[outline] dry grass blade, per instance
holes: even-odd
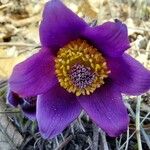
[[[123,133],[120,137],[115,138],[111,138],[97,127],[90,118],[83,110],[78,119],[65,129],[61,134],[54,138],[46,140],[42,138],[41,134],[39,133],[37,121],[33,122],[25,117],[18,108],[12,110],[11,108],[6,109],[5,99],[7,83],[0,80],[0,150],[11,150],[15,149],[24,150],[109,150],[142,150],[140,149],[146,150],[150,149],[150,94],[146,93],[141,96],[142,103],[140,99],[137,104],[137,97],[131,96],[126,96],[127,105],[128,111],[129,109],[130,123],[127,132]],[[29,1],[19,0],[0,0],[0,78],[4,80],[8,79],[14,66],[37,52],[41,48],[40,44],[39,27],[42,16],[44,5],[48,0],[33,0]],[[92,28],[95,28],[96,26],[108,21],[112,21],[116,18],[126,24],[128,28],[129,38],[131,47],[128,51],[128,54],[132,56],[143,64],[146,68],[150,69],[150,0],[60,0],[68,7],[80,17],[84,19]],[[119,34],[114,33],[114,42]],[[70,22],[73,18],[69,18],[66,23]],[[55,21],[59,22],[59,14]],[[65,14],[60,14],[61,18]]]
[[[0,142],[4,144],[0,144],[0,149],[5,150],[11,149],[12,150],[17,150],[17,146],[18,147],[22,144],[23,140],[23,138],[21,134],[20,134],[16,128],[11,122],[8,117],[6,113],[0,113]],[[5,102],[2,96],[0,98],[0,112],[5,112],[6,106]],[[4,84],[4,82],[1,82],[1,84]],[[2,88],[4,85],[1,87]]]
[[[100,129],[101,138],[103,147],[104,150],[109,150],[108,145],[106,138],[106,134]]]
[[[98,127],[94,124],[93,125],[93,139],[92,150],[98,150],[98,147],[99,135]]]
[[[54,149],[57,150],[62,150],[62,148],[63,148],[73,139],[73,135],[71,135],[64,140],[66,141],[64,141],[60,144],[58,148]]]
[[[140,108],[141,100],[142,102],[141,96],[138,96],[137,100],[136,113],[136,132],[138,145],[138,149],[141,150],[142,150],[141,136],[140,133]]]

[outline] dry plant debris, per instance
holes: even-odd
[[[12,71],[13,66],[38,51],[40,46],[39,41],[38,28],[44,4],[47,0],[0,0],[0,100],[0,149],[5,150],[13,149],[26,150],[45,150],[100,150],[142,150],[140,149],[146,150],[150,149],[150,93],[146,93],[138,97],[132,97],[124,96],[124,100],[129,112],[131,121],[127,133],[122,134],[119,138],[113,138],[107,137],[104,132],[99,129],[94,125],[86,114],[82,112],[78,119],[71,124],[62,134],[51,140],[43,140],[38,132],[37,124],[26,119],[19,110],[13,110],[5,104],[6,99],[5,98],[7,87],[6,81]],[[65,4],[81,17],[83,17],[86,21],[92,25],[99,24],[108,20],[118,18],[126,23],[128,27],[131,46],[129,53],[143,64],[150,70],[150,0],[73,0],[64,0]]]

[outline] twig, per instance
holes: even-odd
[[[127,133],[127,137],[125,150],[128,150],[129,138],[129,128],[128,126]]]
[[[150,41],[149,41],[146,48],[146,53],[145,51],[146,58],[144,59],[148,60],[149,52],[148,52],[150,49]],[[147,67],[147,61],[145,61],[144,64],[145,67]]]
[[[8,17],[8,21],[12,22],[10,23],[17,27],[20,27],[28,25],[32,23],[33,24],[35,22],[39,22],[41,19],[42,18],[38,15],[34,15],[36,16],[32,16],[29,18],[22,19],[20,20],[16,20],[9,18]]]
[[[105,133],[100,129],[100,132],[103,145],[103,149],[105,150],[109,150],[108,147],[108,146]]]
[[[20,147],[21,150],[25,149],[25,148],[32,139],[33,141],[33,136],[29,136],[24,142],[23,141]]]
[[[102,16],[104,16],[105,12],[106,12],[104,7],[103,6],[104,0],[99,0],[100,2],[99,8],[98,19],[97,24],[101,24],[103,20],[102,21]]]
[[[0,114],[11,113],[20,113],[20,111],[0,111]]]
[[[115,139],[116,150],[119,150],[120,145],[119,144],[118,138]]]
[[[12,138],[11,140],[9,136],[3,128],[3,127],[0,123],[0,130],[5,136],[5,137],[11,146],[11,147],[13,150],[17,150],[17,148],[15,144],[13,143]]]
[[[132,27],[128,27],[129,29],[142,31],[150,32],[150,30],[148,29],[142,28],[138,28],[134,27],[136,28]]]
[[[135,17],[140,18],[141,18],[142,9],[141,11],[142,1],[144,0],[137,0],[136,3],[137,3],[136,6],[137,7],[135,13]]]
[[[119,148],[122,142],[122,135],[121,133],[120,138],[118,144],[119,142],[118,146],[119,144]]]
[[[131,18],[131,12],[132,8],[131,10],[132,1],[131,0],[127,0],[129,8],[128,6],[128,17]]]
[[[94,124],[93,125],[93,139],[92,150],[98,150],[98,145],[99,135],[99,131],[98,127]]]
[[[71,123],[70,127],[71,131],[71,132],[74,136],[74,123],[75,122]]]
[[[82,124],[81,118],[76,119],[79,121],[77,122],[80,128],[83,132],[86,132],[84,126]]]
[[[90,145],[86,148],[85,149],[85,150],[89,150],[90,149],[92,145],[92,141],[90,137],[88,135],[87,143]]]
[[[41,139],[41,137],[37,138],[34,144],[34,149],[36,149],[36,146]]]
[[[60,132],[60,135],[63,141],[65,141],[65,139],[62,132],[61,134]]]
[[[141,131],[144,138],[147,144],[147,145],[149,148],[150,150],[150,140],[145,131],[141,126]],[[143,119],[141,122],[142,125],[143,123],[147,118],[150,114],[150,112],[148,113],[147,114]]]
[[[4,4],[0,6],[0,10],[1,10],[13,5],[13,3],[6,3],[8,4]]]
[[[128,103],[126,102],[125,104],[131,114],[133,119],[135,119],[135,115],[132,109]],[[140,124],[140,127],[149,115],[150,111],[143,119]],[[149,138],[146,138],[145,140],[148,146],[149,146],[150,141]],[[122,144],[122,146],[118,149],[121,150],[122,150],[127,142],[127,141]],[[134,135],[136,132],[135,130],[130,136],[128,139],[130,140]],[[145,134],[144,136],[145,132],[142,131],[145,129],[141,130],[143,136],[145,139]],[[141,126],[141,128],[142,128],[142,127]]]
[[[127,142],[128,141],[124,142],[120,148],[118,149],[121,150],[122,150],[126,144]],[[136,132],[135,130],[128,139],[129,141],[131,139]]]
[[[138,96],[137,100],[136,113],[136,134],[137,138],[138,148],[140,150],[142,150],[141,138],[140,131],[140,110],[141,100],[142,102],[141,96]]]
[[[59,145],[59,142],[57,136],[55,137],[56,147],[60,146]]]
[[[38,45],[37,44],[33,44],[23,43],[12,43],[14,42],[10,43],[11,42],[7,43],[9,42],[0,42],[0,46],[12,46],[25,47],[37,47]]]
[[[73,135],[71,135],[67,138],[66,139],[66,140],[60,144],[58,148],[54,149],[57,150],[62,150],[62,148],[66,146],[73,138]]]
[[[0,89],[7,86],[7,81],[6,80],[2,80],[1,82],[0,80]]]
[[[144,138],[147,144],[147,145],[149,148],[150,150],[150,140],[144,129],[141,127],[141,131]]]
[[[143,123],[146,119],[147,119],[150,114],[150,112],[148,112],[146,116],[145,116],[141,122],[142,125]]]

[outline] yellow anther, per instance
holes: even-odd
[[[110,72],[107,67],[107,64],[104,58],[100,52],[95,48],[91,45],[87,43],[87,41],[79,39],[74,41],[73,41],[68,44],[59,50],[57,56],[55,60],[55,72],[59,82],[60,82],[60,85],[68,91],[68,92],[77,94],[76,95],[76,96],[85,95],[89,95],[94,92],[96,88],[98,88],[102,85],[104,84],[104,79],[108,77],[108,75]],[[79,65],[85,66],[85,68],[90,68],[91,74],[92,72],[93,77],[89,83],[82,87],[78,86],[77,85],[73,80],[74,76],[71,73],[72,67],[77,64],[81,64]],[[74,81],[76,79],[75,77]],[[83,79],[86,80],[86,79],[87,78]],[[79,85],[81,84],[79,83],[78,83]]]

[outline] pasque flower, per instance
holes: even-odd
[[[150,87],[150,72],[137,61],[124,52],[130,47],[127,31],[127,26],[117,19],[115,22],[107,22],[101,25],[95,27],[91,27],[58,0],[53,0],[46,3],[43,14],[43,18],[40,25],[40,38],[42,47],[40,51],[21,63],[16,65],[9,80],[9,85],[8,102],[14,106],[21,105],[23,111],[24,111],[23,106],[26,106],[26,114],[29,118],[37,120],[40,132],[44,138],[52,138],[64,130],[78,116],[83,108],[94,122],[110,136],[114,137],[119,136],[122,132],[126,131],[129,121],[127,110],[123,102],[121,94],[124,93],[126,94],[137,95],[147,91]],[[22,103],[26,104],[22,106]]]

